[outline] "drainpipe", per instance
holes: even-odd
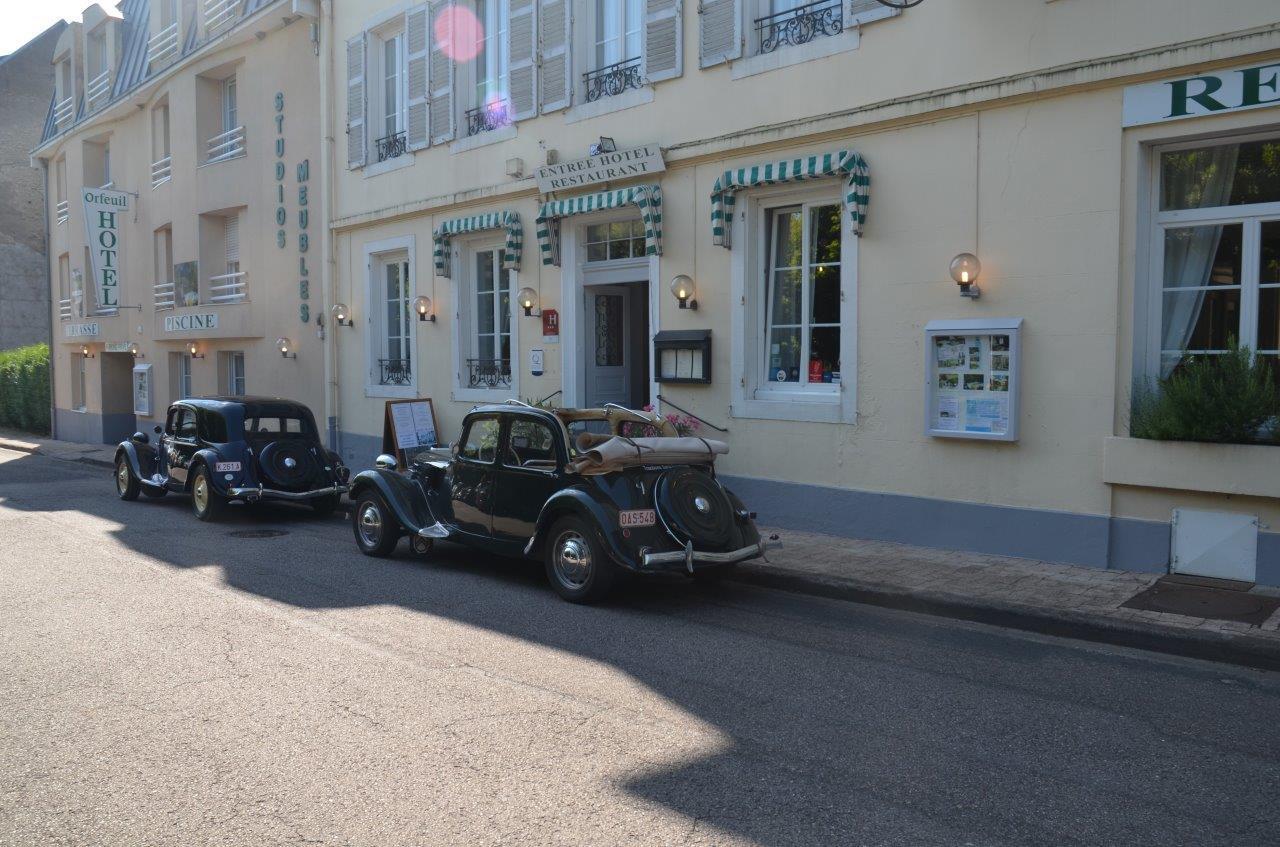
[[[333,245],[334,237],[330,226],[332,205],[331,194],[335,183],[334,146],[331,134],[331,124],[333,81],[332,41],[333,21],[333,0],[322,0],[319,40],[320,75],[321,181],[321,217],[324,234],[321,244],[322,301],[325,312],[338,301],[336,268]],[[328,433],[329,448],[341,454],[341,445],[339,419],[338,347],[342,327],[331,320],[325,352],[325,411]]]
[[[54,373],[56,357],[55,352],[56,337],[55,332],[61,320],[53,318],[52,307],[52,274],[50,266],[51,256],[51,240],[50,217],[48,206],[48,196],[49,167],[47,159],[40,159],[44,183],[43,210],[44,227],[43,240],[45,261],[44,262],[45,290],[49,297],[48,317],[50,322],[49,343],[49,364],[48,369],[50,402],[50,438],[57,439],[56,400]]]

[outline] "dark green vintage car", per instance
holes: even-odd
[[[672,425],[656,415],[615,407],[587,410],[546,410],[511,401],[474,408],[464,419],[459,440],[450,450],[422,455],[401,472],[393,456],[379,456],[376,469],[359,473],[352,481],[353,531],[360,550],[370,556],[390,556],[401,537],[408,536],[415,552],[427,554],[436,539],[455,541],[495,554],[544,560],[551,586],[568,601],[588,602],[605,596],[622,570],[640,573],[678,572],[700,579],[713,579],[738,562],[762,556],[766,545],[754,524],[754,516],[715,476],[714,459],[728,449],[722,442],[678,437]]]

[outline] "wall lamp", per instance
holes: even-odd
[[[960,288],[960,295],[975,300],[979,298],[981,293],[976,283],[981,270],[981,264],[976,256],[968,252],[957,255],[950,264],[950,274]]]
[[[426,296],[417,296],[412,303],[413,308],[421,322],[436,322],[436,316],[432,311],[432,302],[430,298]]]
[[[82,358],[87,359],[91,359],[96,357],[91,353],[90,347],[87,345],[82,345],[81,352]]]
[[[350,316],[350,312],[346,304],[338,303],[332,306],[330,310],[336,324],[340,326],[353,327],[354,323]]]
[[[538,305],[537,293],[531,287],[522,287],[517,294],[517,301],[525,316],[535,316],[534,310]],[[536,316],[540,316],[541,312],[539,311]]]
[[[690,309],[697,310],[698,304],[695,295],[694,281],[690,276],[682,274],[673,278],[670,285],[671,293],[678,299],[680,309]]]
[[[194,342],[187,343],[187,350],[192,359],[204,359],[205,355],[198,352],[198,345]]]
[[[282,358],[291,359],[297,359],[297,353],[291,353],[290,351],[292,347],[290,340],[284,337],[276,338],[276,346],[281,352]]]
[[[142,353],[138,344],[135,342],[130,344],[129,352],[135,359],[140,358],[145,358],[145,355]]]

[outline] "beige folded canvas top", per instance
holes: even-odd
[[[729,449],[727,443],[695,437],[677,437],[629,438],[615,436],[604,439],[585,433],[577,440],[581,454],[567,465],[567,471],[584,474],[599,474],[642,465],[686,464],[709,464],[715,461],[716,456],[726,454]]]

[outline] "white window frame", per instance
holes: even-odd
[[[176,361],[177,366],[176,383],[176,395],[175,400],[187,399],[193,396],[192,357],[190,353],[178,353]]]
[[[619,19],[621,31],[613,34],[612,39],[620,42],[620,55],[611,61],[600,58],[600,49],[605,39],[601,38],[603,22],[599,14],[599,0],[587,0],[587,37],[589,41],[589,50],[584,53],[590,64],[583,72],[595,71],[605,66],[633,58],[643,59],[645,29],[646,5],[645,0],[604,0],[618,4],[622,7]],[[639,44],[635,56],[628,56],[625,47],[628,34],[626,18],[626,6],[630,2],[637,6],[639,16],[638,27],[634,32]]]
[[[247,378],[245,364],[245,355],[243,351],[227,351],[223,353],[226,380],[225,387],[227,394],[231,396],[245,396],[247,389]]]
[[[365,396],[383,398],[412,398],[417,396],[421,361],[417,339],[418,319],[409,320],[409,343],[411,367],[411,381],[405,386],[383,385],[378,382],[378,359],[382,358],[381,311],[383,303],[380,293],[385,282],[385,263],[407,257],[409,298],[410,302],[420,293],[418,285],[419,268],[416,257],[415,236],[408,235],[366,243],[363,249],[366,279],[365,290],[366,322],[365,357],[366,363]]]
[[[466,385],[462,377],[467,370],[466,360],[477,357],[477,335],[474,331],[476,310],[475,263],[477,253],[494,250],[495,271],[500,271],[501,258],[505,245],[501,237],[490,232],[482,237],[453,241],[451,263],[451,295],[453,304],[456,330],[452,333],[454,370],[452,399],[459,401],[500,401],[511,398],[519,398],[520,373],[522,365],[519,332],[521,322],[515,295],[520,289],[519,270],[508,271],[510,321],[511,377],[511,388],[473,388]]]
[[[1160,211],[1161,174],[1160,160],[1163,153],[1229,144],[1243,144],[1256,141],[1280,141],[1277,131],[1256,131],[1242,130],[1214,136],[1205,136],[1146,144],[1143,149],[1147,159],[1145,172],[1147,184],[1139,214],[1136,278],[1142,282],[1135,292],[1135,326],[1134,377],[1154,381],[1161,376],[1164,275],[1164,229],[1203,225],[1242,225],[1240,303],[1238,345],[1256,350],[1260,295],[1259,239],[1261,223],[1280,221],[1280,202]]]
[[[236,73],[232,73],[220,82],[222,132],[227,133],[239,127],[238,118],[238,89]]]
[[[508,4],[503,0],[473,0],[472,9],[481,25],[485,40],[497,48],[496,56],[492,54],[490,44],[486,44],[485,58],[494,65],[495,79],[490,79],[487,67],[484,78],[486,82],[493,83],[490,87],[498,92],[508,92],[510,75],[509,38],[510,21],[506,20],[506,26],[491,34],[485,23],[488,19],[490,11],[501,22],[508,12]],[[482,78],[480,72],[480,52],[471,61],[460,63],[458,69],[462,85],[455,89],[469,92],[466,97],[456,97],[461,111],[458,116],[459,127],[465,127],[465,111],[481,106],[484,102],[477,102],[478,88]],[[506,106],[511,107],[509,99]]]
[[[857,274],[858,240],[849,226],[847,209],[842,198],[843,181],[834,178],[817,187],[801,187],[796,184],[740,192],[732,226],[731,273],[732,337],[731,365],[733,376],[731,415],[736,418],[805,421],[856,424],[857,368]],[[841,205],[841,293],[840,344],[841,382],[838,388],[815,389],[803,384],[771,384],[764,379],[765,311],[764,296],[768,249],[768,211],[781,206],[831,204]]]
[[[71,407],[73,411],[84,413],[87,409],[87,370],[86,357],[79,351],[72,353],[73,370]]]
[[[368,43],[376,44],[375,61],[366,63],[376,66],[376,94],[374,98],[377,132],[371,133],[369,154],[376,153],[376,139],[387,136],[387,122],[389,117],[395,117],[395,132],[404,132],[406,127],[407,91],[407,50],[404,25],[404,16],[402,12],[396,19],[369,33]],[[386,59],[386,45],[390,42],[396,43],[395,93],[396,101],[395,115],[389,115],[386,97],[388,71]]]

